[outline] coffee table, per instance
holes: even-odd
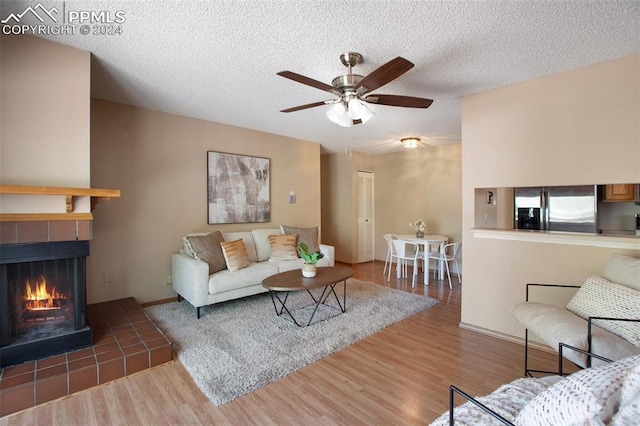
[[[321,304],[329,306],[325,303],[331,294],[333,294],[343,314],[346,310],[346,280],[354,274],[351,269],[339,267],[318,267],[316,276],[312,278],[303,277],[301,270],[293,270],[273,275],[263,280],[262,286],[268,289],[277,315],[281,316],[285,311],[298,327],[303,327],[311,325],[312,320]],[[286,305],[288,299],[291,292],[301,291],[305,289],[315,303],[315,307],[306,325],[299,323]],[[343,299],[342,304],[334,288],[341,282],[343,283]],[[321,295],[316,298],[310,290],[317,288],[323,288]],[[284,292],[284,298],[280,297]]]

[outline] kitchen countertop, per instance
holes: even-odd
[[[507,229],[481,228],[475,228],[471,230],[474,237],[481,238],[531,242],[559,244],[600,247],[620,249],[640,250],[640,236],[636,236],[632,233],[624,234],[590,234],[569,232]]]

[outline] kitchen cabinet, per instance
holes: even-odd
[[[609,185],[605,185],[604,202],[632,202],[636,201],[636,184],[611,184]]]

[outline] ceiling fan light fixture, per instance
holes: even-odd
[[[408,138],[403,138],[401,139],[401,143],[404,148],[410,149],[414,149],[418,147],[418,143],[419,143],[421,139],[419,138],[412,137]]]
[[[352,97],[348,102],[348,113],[349,117],[353,120],[360,120],[364,124],[376,114],[361,100],[356,97]]]
[[[375,114],[367,105],[367,103],[399,107],[418,108],[428,108],[434,100],[409,96],[395,95],[379,95],[367,96],[372,92],[394,80],[414,67],[413,63],[401,57],[397,57],[377,68],[372,72],[365,76],[353,73],[353,68],[362,61],[362,55],[354,52],[342,53],[340,60],[348,69],[348,73],[337,77],[333,79],[331,85],[290,71],[279,71],[277,75],[294,81],[332,94],[337,97],[331,100],[311,103],[281,110],[281,112],[286,113],[303,110],[328,104],[337,103],[326,114],[331,121],[343,127],[350,127],[368,122]]]
[[[332,108],[327,111],[326,116],[333,122],[343,127],[349,127],[353,126],[353,119],[349,117],[347,109],[343,102],[337,102]]]

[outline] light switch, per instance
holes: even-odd
[[[296,197],[294,191],[290,191],[289,198],[289,203],[295,203],[296,201]]]

